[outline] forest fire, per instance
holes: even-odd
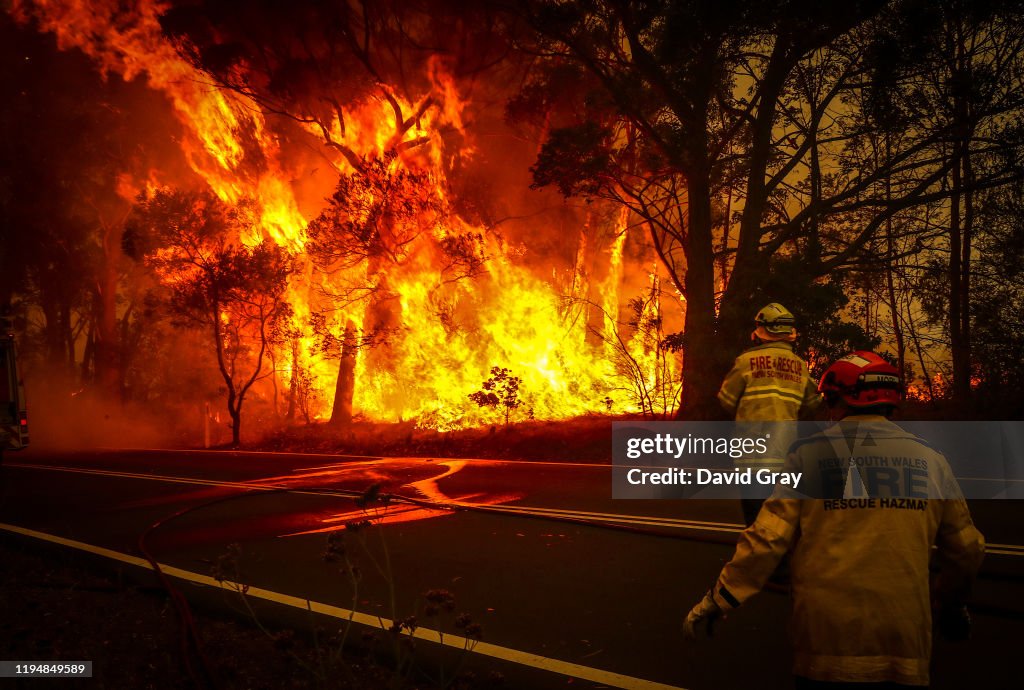
[[[961,409],[978,389],[1010,394],[1001,363],[1019,360],[999,334],[1012,312],[1014,254],[993,250],[1015,239],[1019,169],[1017,58],[1023,52],[999,19],[935,15],[930,22],[975,22],[956,65],[931,34],[893,45],[882,10],[786,21],[762,6],[739,42],[679,34],[694,44],[683,48],[645,17],[548,2],[462,4],[384,1],[287,6],[229,0],[17,1],[7,16],[17,135],[8,139],[8,159],[29,164],[11,178],[9,236],[22,256],[6,261],[1,307],[16,318],[33,361],[57,399],[82,389],[116,408],[135,403],[143,416],[172,410],[187,435],[225,401],[236,445],[243,407],[265,429],[328,420],[341,429],[356,419],[445,430],[600,414],[709,419],[721,413],[715,396],[736,355],[750,343],[752,317],[763,304],[783,303],[799,323],[795,347],[816,377],[846,351],[885,351],[924,403],[950,397]],[[954,93],[959,78],[972,72],[1008,75],[975,94]],[[652,61],[622,47],[630,36],[665,49]],[[928,59],[919,70],[883,58],[891,50]],[[811,29],[819,20],[857,49],[850,51]],[[670,64],[682,55],[705,55],[678,74]],[[686,11],[672,4],[672,21],[687,26]],[[1005,293],[997,309],[976,298]],[[979,274],[982,257],[1003,263]]]
[[[257,97],[212,85],[210,77],[188,62],[160,26],[163,4],[143,0],[126,16],[117,3],[42,1],[20,6],[19,17],[57,35],[60,48],[84,50],[112,78],[144,77],[149,86],[167,96],[185,133],[179,144],[191,169],[228,208],[249,207],[257,220],[232,240],[251,247],[268,239],[288,252],[296,266],[288,281],[289,322],[270,348],[275,390],[280,385],[310,419],[362,416],[377,421],[415,421],[418,426],[444,430],[491,423],[502,418],[562,419],[591,412],[671,410],[678,400],[678,368],[648,331],[661,328],[660,284],[652,257],[647,262],[647,298],[636,306],[635,320],[654,325],[620,329],[621,291],[628,213],[616,215],[605,247],[587,249],[583,228],[555,227],[543,220],[532,232],[579,235],[572,266],[530,255],[530,237],[511,239],[460,212],[448,178],[453,162],[475,156],[474,134],[463,121],[469,104],[440,60],[419,66],[426,89],[413,102],[383,82],[376,96],[340,107],[328,120],[299,122],[304,133],[283,144],[280,128]],[[516,384],[503,400],[470,399],[494,369]],[[133,186],[151,195],[181,183],[156,168]],[[330,166],[329,172],[310,171],[309,141]],[[352,231],[344,241],[330,235],[339,226]],[[304,136],[306,149],[297,155],[295,140]],[[260,382],[253,392],[266,396],[267,382]]]
[[[873,0],[844,3],[730,0],[9,0],[0,15],[0,384],[0,606],[1,676],[95,676],[103,687],[525,688],[576,685],[629,688],[881,686],[1016,687],[1021,634],[1011,575],[1024,550],[1020,528],[1024,394],[1024,3],[999,0]],[[697,641],[734,614],[729,649]],[[743,604],[763,589],[789,590],[785,599]],[[791,634],[764,634],[788,616]]]

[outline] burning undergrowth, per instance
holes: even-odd
[[[560,421],[529,421],[507,427],[495,426],[479,427],[450,431],[417,428],[414,422],[390,424],[358,422],[341,435],[325,425],[312,425],[276,430],[259,441],[258,448],[271,451],[321,453],[395,457],[472,458],[542,461],[611,463],[611,419],[599,416]]]

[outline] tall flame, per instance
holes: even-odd
[[[519,250],[450,212],[407,248],[407,259],[387,273],[388,289],[395,294],[396,328],[387,345],[361,351],[356,361],[354,410],[374,420],[416,420],[419,425],[445,430],[495,421],[495,412],[477,407],[467,396],[480,388],[492,366],[506,367],[521,379],[519,415],[556,420],[595,411],[640,409],[636,395],[615,365],[617,349],[643,365],[658,359],[649,342],[635,336],[618,338],[617,325],[627,217],[623,214],[607,255],[607,277],[578,289],[588,278],[579,267],[572,269],[570,297],[585,296],[601,314],[597,320],[580,316],[579,300],[574,307],[554,285],[554,276],[542,280],[517,261]],[[181,145],[189,165],[223,201],[234,204],[244,199],[257,200],[261,236],[238,238],[249,245],[267,237],[301,258],[306,247],[308,218],[301,213],[283,153],[257,104],[234,92],[216,88],[207,77],[182,58],[160,30],[159,18],[164,6],[154,0],[139,0],[128,17],[114,1],[24,0],[16,4],[15,13],[23,19],[34,18],[42,29],[56,34],[60,48],[80,48],[108,72],[130,79],[143,74],[151,87],[167,95],[187,135]],[[465,104],[455,83],[437,61],[427,65],[435,103],[405,137],[425,140],[417,150],[417,165],[428,166],[438,199],[448,199],[444,160],[448,155],[439,133],[442,126],[463,130]],[[294,363],[312,373],[318,418],[330,415],[339,363],[317,354],[308,320],[316,308],[313,285],[318,280],[306,261],[307,270],[295,278],[289,292],[295,311],[295,329],[303,334]],[[370,100],[344,126],[335,120],[329,134],[362,156],[381,156],[393,135],[388,103]],[[445,286],[436,249],[440,239],[467,234],[481,238],[486,261],[480,274]],[[339,337],[348,323],[366,332],[366,304],[352,304],[333,316],[330,324]],[[283,352],[278,360],[282,382],[289,382],[293,359]],[[666,374],[652,363],[648,384],[655,386]],[[366,277],[378,270],[364,262],[354,270]],[[348,163],[339,155],[335,168],[346,171]],[[406,112],[414,112],[417,104],[399,101]],[[456,154],[472,156],[471,147]]]

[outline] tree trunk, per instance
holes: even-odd
[[[948,315],[953,374],[953,400],[958,403],[965,403],[969,389],[968,372],[963,368],[965,344],[962,329],[962,264],[961,195],[960,190],[962,179],[960,166],[958,162],[952,169],[952,185],[953,189],[950,202],[950,232],[949,237],[950,257],[948,267],[949,290],[948,297]]]
[[[232,442],[232,447],[237,448],[240,444],[241,408],[242,401],[233,382],[228,382],[227,403],[227,408],[231,422]]]
[[[936,404],[934,385],[931,375],[926,365],[922,346],[915,327],[913,310],[908,310],[907,319],[907,326],[921,369],[921,374],[928,391],[929,401],[933,406]]]
[[[276,363],[276,354],[274,348],[269,348],[267,355],[270,361],[271,369],[270,375],[272,390],[272,409],[275,420],[280,419],[279,406],[279,396],[278,369]]]
[[[964,214],[961,230],[962,238],[960,257],[960,264],[961,277],[959,283],[960,340],[955,367],[960,373],[959,378],[954,377],[955,397],[966,404],[970,402],[972,370],[971,361],[971,338],[970,315],[971,297],[970,288],[971,258],[974,212],[973,193],[970,188],[973,181],[973,170],[971,166],[970,153],[966,149],[962,158],[963,172],[963,180],[967,188],[963,194]]]
[[[86,336],[84,345],[83,356],[79,369],[81,379],[84,384],[90,381],[91,377],[91,372],[95,374],[95,324],[91,324]]]
[[[779,98],[784,87],[790,63],[783,45],[777,44],[774,49],[760,87],[761,102],[752,125],[749,149],[750,161],[743,210],[739,225],[735,261],[718,317],[718,356],[709,363],[714,378],[719,378],[725,374],[737,345],[744,341],[743,335],[749,328],[753,313],[760,305],[751,304],[768,264],[760,251],[762,227],[769,196],[766,180],[767,171],[773,150],[773,125]],[[692,187],[689,191],[692,204],[693,194]]]
[[[973,198],[970,192],[965,192],[960,188],[971,183],[972,172],[969,156],[971,133],[969,105],[962,86],[971,83],[970,67],[965,55],[966,43],[962,25],[955,25],[952,30],[952,39],[955,43],[955,61],[952,67],[952,82],[962,87],[953,89],[953,115],[959,139],[953,154],[958,157],[952,169],[953,190],[950,207],[949,316],[950,342],[953,371],[953,399],[959,406],[966,407],[970,398],[969,280],[971,233],[973,222]]]
[[[686,342],[683,358],[683,402],[677,415],[677,419],[694,419],[707,418],[713,414],[715,397],[720,381],[715,354],[722,349],[716,341],[715,327],[714,272],[714,255],[709,172],[704,170],[688,178],[688,230],[686,240],[687,269],[684,281],[686,304],[684,327]]]
[[[358,349],[357,344],[357,327],[350,319],[346,324],[343,338],[338,378],[336,385],[335,396],[330,424],[343,427],[351,425],[353,414],[353,402],[354,394],[356,357]]]
[[[120,251],[119,234],[113,231],[116,226],[103,228],[103,254],[94,302],[95,334],[95,368],[96,382],[104,393],[113,398],[118,397],[120,373],[120,359],[117,324],[116,303],[118,280],[118,262]]]
[[[905,374],[905,357],[906,351],[903,331],[900,321],[900,315],[896,291],[894,274],[896,269],[894,256],[891,219],[886,222],[887,241],[889,254],[889,260],[886,267],[886,284],[893,331],[896,343],[898,366],[901,376]]]
[[[138,348],[138,335],[133,337],[132,320],[135,305],[134,298],[128,304],[120,320],[118,339],[119,347],[118,370],[118,396],[121,401],[127,401],[129,396],[129,373],[134,356]],[[136,333],[141,332],[136,328]]]
[[[731,184],[727,188],[726,199],[722,224],[722,235],[719,250],[718,270],[719,274],[718,285],[718,291],[724,294],[729,281],[729,267],[728,252],[731,227],[733,188]]]
[[[299,339],[294,337],[291,341],[291,374],[289,386],[288,403],[285,419],[289,423],[294,421],[297,399],[297,387],[299,384],[299,363],[298,359],[299,349]]]
[[[73,325],[73,310],[71,297],[62,294],[59,309],[59,318],[62,338],[64,342],[63,348],[66,358],[66,367],[70,380],[74,381],[77,374],[75,344],[76,340]]]
[[[60,318],[56,298],[45,286],[41,286],[40,293],[40,305],[43,312],[45,322],[44,329],[44,335],[46,343],[47,358],[51,366],[56,367],[64,361],[64,340],[61,334]]]
[[[897,298],[895,282],[896,260],[896,251],[893,234],[893,221],[891,215],[885,222],[888,259],[886,263],[886,284],[891,315],[893,331],[896,342],[898,367],[901,376],[905,376],[905,345],[903,331],[900,320],[900,313]],[[886,159],[887,163],[891,157],[891,150],[888,132],[885,136]],[[891,199],[891,179],[887,175],[885,184],[887,201]]]

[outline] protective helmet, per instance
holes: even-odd
[[[792,340],[796,338],[795,317],[791,312],[779,303],[770,303],[761,309],[755,318],[756,328],[753,335],[763,340]]]
[[[825,372],[818,387],[819,391],[830,405],[841,399],[849,407],[860,408],[882,405],[898,406],[902,400],[903,384],[899,370],[876,353],[869,351],[855,351],[834,362]]]

